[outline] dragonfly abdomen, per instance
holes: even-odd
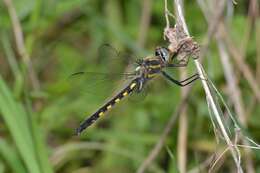
[[[76,130],[77,135],[78,135],[85,129],[91,125],[98,119],[101,117],[116,104],[122,100],[122,99],[130,94],[137,88],[138,84],[138,78],[136,78],[126,87],[123,90],[110,100],[103,106],[99,109],[92,115],[80,124],[80,125]]]

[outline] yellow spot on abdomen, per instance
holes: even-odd
[[[104,112],[100,112],[99,115],[99,116],[103,116],[104,114]]]
[[[130,89],[133,89],[136,85],[135,81],[134,84],[133,82],[130,86]]]
[[[118,98],[114,101],[117,103],[121,100]]]
[[[108,110],[112,108],[112,106],[110,105],[108,106],[107,107]]]
[[[127,96],[128,94],[127,90],[126,92],[123,93],[123,96]]]

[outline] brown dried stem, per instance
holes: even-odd
[[[234,105],[236,114],[238,115],[239,120],[243,126],[246,126],[246,122],[245,111],[243,103],[241,97],[241,93],[239,87],[237,86],[238,84],[235,73],[232,71],[234,71],[230,62],[229,61],[229,56],[226,50],[224,45],[223,40],[219,35],[220,34],[216,34],[216,39],[218,43],[220,54],[222,56],[220,56],[224,70],[224,73],[227,80],[226,80],[228,84],[230,98]],[[250,156],[250,151],[246,149],[246,159],[245,159],[247,167],[247,172],[254,172],[252,159]],[[208,23],[214,19],[209,17],[212,15],[208,12],[210,11],[205,11],[205,7],[207,8],[205,4],[201,0],[199,4],[204,13],[206,20],[207,18]],[[248,144],[249,143],[244,140],[243,142],[244,144]],[[214,2],[218,3],[217,1]]]
[[[138,47],[144,48],[142,47],[144,47],[148,32],[149,26],[150,26],[151,14],[151,10],[152,4],[151,0],[143,0],[142,11],[140,23],[139,32],[138,40],[137,44],[138,42]]]
[[[217,121],[218,125],[220,128],[222,134],[231,152],[233,158],[236,164],[238,172],[243,172],[243,171],[240,164],[240,156],[239,151],[236,146],[234,146],[225,128],[220,116],[222,116],[221,115],[218,109],[214,100],[211,92],[209,88],[208,84],[206,80],[201,80],[202,84],[203,87],[207,98],[208,104],[213,113],[213,114]],[[178,11],[177,11],[179,15],[178,16],[178,20],[181,21],[176,23],[180,23],[184,30],[188,37],[189,35],[189,33],[185,21],[182,10],[180,6],[180,4],[178,0],[175,0],[175,4],[177,7]],[[206,79],[206,75],[205,74],[202,66],[198,61],[196,58],[194,61],[199,75],[200,75],[202,79]]]
[[[32,85],[35,90],[39,90],[40,86],[40,85],[35,72],[31,61],[29,55],[27,51],[24,43],[24,39],[21,25],[19,20],[15,9],[13,4],[12,0],[4,0],[4,3],[7,9],[11,20],[12,26],[13,31],[16,45],[19,56],[21,57],[24,63],[27,68],[28,72],[28,74],[32,83]]]
[[[221,22],[219,29],[220,29],[221,37],[225,42],[227,46],[228,50],[232,56],[232,57],[238,68],[247,80],[250,87],[254,93],[254,95],[257,99],[259,103],[260,101],[260,89],[258,84],[257,86],[257,81],[254,77],[253,73],[250,68],[244,60],[240,51],[235,45],[233,41],[231,39],[229,35],[225,25],[222,23]]]
[[[187,165],[187,145],[188,137],[187,139],[188,133],[188,122],[187,109],[187,105],[188,104],[184,105],[183,111],[181,112],[179,120],[178,138],[177,147],[177,160],[178,166],[180,173],[186,173]],[[180,69],[180,75],[181,79],[183,79],[187,78],[187,70],[185,69]],[[187,88],[183,87],[181,90],[181,97],[184,98],[187,93]],[[183,1],[181,1],[181,5],[183,9]],[[176,8],[176,6],[173,7]],[[177,9],[174,10],[177,11]]]
[[[228,54],[224,47],[223,42],[221,39],[217,38],[220,54],[222,56],[220,56],[224,70],[225,77],[228,84],[229,92],[228,92],[231,99],[234,105],[235,111],[238,116],[238,118],[241,123],[244,127],[247,126],[247,121],[246,121],[244,105],[241,98],[241,93],[239,88],[237,85],[237,80],[233,71],[233,69],[229,60],[230,59]],[[245,149],[246,153],[245,159],[247,170],[246,172],[250,173],[254,173],[252,157],[251,156],[250,151],[249,149]],[[245,140],[243,140],[244,145],[248,145],[248,142]]]
[[[184,173],[186,172],[187,156],[187,146],[188,122],[187,109],[187,105],[188,104],[184,105],[183,110],[180,115],[179,122],[178,136],[178,140],[177,149],[178,153],[177,157],[178,161],[178,166],[180,173]],[[181,78],[183,79],[187,77],[187,73],[186,70],[181,69],[180,71],[181,73]],[[181,92],[181,96],[183,100],[184,98],[187,93],[187,88],[182,88]]]

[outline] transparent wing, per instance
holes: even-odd
[[[82,72],[77,72],[73,74],[68,78],[68,82],[71,90],[72,92],[76,92],[79,94],[88,96],[94,96],[98,99],[103,100],[112,95],[118,90],[135,77],[136,75],[132,73],[116,73],[110,74],[112,73],[90,72],[86,72],[80,71]]]
[[[110,69],[121,71],[119,70],[123,70],[119,67],[124,67],[128,66],[128,71],[133,71],[134,69],[138,64],[137,65],[138,60],[137,55],[136,57],[133,53],[125,52],[121,52],[117,50],[112,46],[108,44],[104,44],[100,46],[98,50],[98,61],[99,61],[106,64],[107,65],[106,68],[112,70]]]
[[[72,74],[68,77],[68,81],[70,89],[74,92],[80,94],[89,95],[93,96],[93,95],[101,100],[111,96],[111,95],[119,90],[130,80],[137,76],[133,73],[135,73],[135,68],[137,67],[136,58],[133,54],[120,52],[108,44],[102,44],[98,49],[97,57],[94,61],[90,58],[86,59],[86,64],[81,64],[80,69],[76,70],[78,72]]]

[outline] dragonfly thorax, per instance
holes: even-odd
[[[142,58],[142,63],[140,63],[138,67],[136,69],[136,73],[137,73],[139,77],[143,77],[146,80],[148,80],[154,77],[161,72],[162,68],[165,67],[165,62],[158,56],[149,56],[143,59]]]
[[[139,81],[139,90],[141,90],[142,86],[149,80],[153,78],[159,74],[160,72],[161,74],[162,69],[167,66],[167,62],[168,63],[170,58],[170,54],[168,49],[163,47],[157,47],[155,51],[155,56],[149,56],[142,59],[139,59],[138,63],[139,65],[135,70],[135,74],[137,75],[140,80]]]

